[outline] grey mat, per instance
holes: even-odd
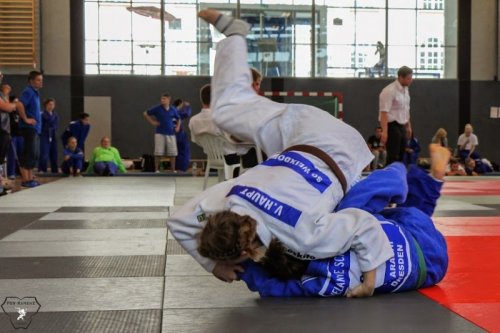
[[[107,220],[72,220],[68,221],[64,220],[38,220],[26,227],[26,229],[115,229],[138,228],[166,228],[166,219],[144,219],[132,220],[128,219],[124,220],[120,219],[113,219]]]
[[[0,332],[5,333],[17,333],[21,332],[36,333],[96,333],[157,333],[161,332],[161,310],[128,310],[126,311],[103,311],[81,312],[40,312],[33,316],[30,326],[26,330],[20,329],[14,329],[7,315],[1,313],[0,320]]]
[[[154,177],[152,178],[161,177],[173,177],[171,178],[180,177],[199,177],[193,175],[192,172],[186,172],[178,171],[177,173],[167,172],[163,171],[159,173],[153,172],[146,172],[136,171],[138,172],[117,173],[112,177]],[[94,174],[83,174],[83,177],[102,178],[109,178],[98,175]],[[217,172],[210,172],[210,176],[217,176]]]
[[[46,213],[0,213],[0,239],[5,237],[10,234],[16,231],[25,227],[31,223],[46,215]]]
[[[75,207],[68,206],[62,207],[54,212],[168,212],[169,210],[167,206],[125,206],[121,207],[117,206],[101,207]]]
[[[500,215],[500,211],[496,210],[443,210],[441,211],[436,211],[433,215],[433,217],[479,217],[498,216]],[[486,205],[481,205],[484,206],[488,206]]]
[[[164,309],[163,332],[175,333],[184,332],[200,332],[209,333],[232,332],[284,332],[288,333],[319,332],[368,332],[372,333],[381,332],[387,333],[394,332],[458,333],[463,332],[485,332],[478,327],[421,295],[416,292],[394,295],[382,295],[365,299],[319,299],[315,298],[265,299],[257,299],[254,307],[226,308],[185,309]]]
[[[172,239],[168,239],[167,242],[167,255],[180,255],[187,254],[187,253],[181,246],[178,242]]]
[[[498,213],[499,212],[500,214],[500,204],[481,204],[479,205],[484,206],[490,208],[496,209]]]
[[[34,257],[12,258],[0,258],[0,279],[25,279],[48,278],[88,278],[111,277],[144,277],[163,276],[165,267],[165,257],[160,255],[147,255],[143,256],[127,256],[89,257]]]

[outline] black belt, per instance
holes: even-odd
[[[402,124],[401,124],[396,121],[392,121],[394,122],[389,122],[388,125],[402,127],[406,126]]]
[[[343,173],[334,160],[326,153],[322,150],[316,147],[308,145],[296,145],[289,147],[282,152],[294,151],[298,151],[305,152],[317,157],[323,161],[332,171],[335,175],[339,181],[342,187],[344,196],[347,190],[347,182],[345,177]]]

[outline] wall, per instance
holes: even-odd
[[[497,33],[500,27],[497,20],[498,4],[499,0],[484,0],[482,1],[472,1],[471,22],[471,35],[472,39],[471,46],[471,103],[470,107],[471,113],[471,123],[478,138],[480,143],[478,149],[480,155],[498,163],[500,160],[500,150],[495,143],[500,131],[500,118],[494,119],[490,119],[490,106],[500,106],[500,83],[494,79],[498,74],[498,70],[497,66],[499,61]]]
[[[493,81],[474,81],[471,85],[471,108],[472,112],[471,119],[471,123],[474,129],[474,133],[478,136],[479,142],[478,151],[480,155],[498,163],[500,160],[500,150],[497,141],[500,134],[500,118],[492,119],[490,117],[490,107],[495,106],[500,107],[500,83]]]
[[[111,110],[111,97],[104,97],[86,96],[84,99],[85,112],[90,115],[92,122],[91,130],[85,142],[85,159],[90,160],[93,153],[93,148],[98,147],[101,143],[101,139],[106,136],[112,139]]]
[[[42,38],[40,43],[42,47],[41,58],[41,67],[46,75],[70,75],[70,66],[71,62],[70,55],[70,2],[66,0],[51,0],[49,1],[41,1],[41,21],[42,25],[41,34]]]
[[[154,146],[154,128],[143,118],[143,112],[153,105],[159,104],[160,97],[163,92],[168,92],[172,95],[173,99],[180,98],[191,102],[194,113],[198,113],[201,108],[199,100],[199,87],[209,82],[209,77],[188,77],[134,76],[85,76],[85,96],[111,96],[112,106],[112,135],[113,145],[118,147],[122,156],[133,157],[138,157],[144,154],[152,154]],[[194,158],[202,156],[201,149],[196,145],[191,145]]]
[[[199,112],[198,88],[209,82],[209,77],[180,77],[176,78],[133,76],[86,76],[85,81],[85,96],[110,96],[112,101],[112,122],[113,142],[120,150],[124,156],[139,156],[145,153],[151,153],[153,148],[153,129],[143,118],[142,112],[152,105],[157,104],[162,92],[169,91],[173,97],[189,100],[193,107],[194,114]],[[444,127],[448,129],[450,142],[456,142],[458,135],[454,130],[457,126],[458,95],[458,84],[456,80],[422,80],[414,80],[410,89],[412,100],[411,106],[414,131],[424,147],[426,147],[437,128]],[[378,109],[378,95],[383,87],[393,80],[378,79],[295,79],[284,79],[284,90],[306,91],[338,91],[344,94],[345,121],[360,131],[364,137],[368,137],[377,125]],[[271,90],[271,86],[277,86],[269,79],[264,79],[262,90]],[[196,145],[192,145],[193,158],[200,158],[201,151]],[[423,147],[423,154],[427,154],[427,148]],[[311,101],[316,105],[325,103]],[[291,102],[302,102],[298,99]]]
[[[498,56],[496,48],[497,44],[495,40],[497,29],[496,14],[496,2],[499,0],[482,0],[480,1],[471,1],[471,8],[472,9],[471,16],[471,80],[493,80],[496,75],[496,59]]]

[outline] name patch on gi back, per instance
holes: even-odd
[[[330,295],[341,296],[346,294],[350,285],[350,278],[349,274],[350,262],[350,253],[344,253],[346,254],[336,256],[331,260],[329,260],[328,271],[328,278],[330,279],[330,283],[327,288],[324,289],[324,295]]]
[[[227,196],[234,195],[238,196],[247,201],[265,213],[286,224],[295,227],[302,213],[302,212],[270,196],[264,192],[252,187],[242,186],[238,185],[233,187],[227,195]]]
[[[317,169],[312,162],[300,154],[291,151],[280,154],[273,158],[271,158],[262,163],[263,165],[272,166],[279,166],[286,167],[294,171],[304,178],[308,183],[322,193],[333,183],[328,176]]]
[[[305,273],[305,277],[301,281],[305,288],[315,294],[322,296],[342,296],[346,294],[350,285],[350,277],[349,275],[351,264],[350,252],[347,252],[342,255],[339,255],[332,258],[311,261]]]
[[[394,256],[386,262],[386,269],[384,283],[383,285],[377,288],[377,291],[387,293],[396,291],[403,287],[412,272],[410,254],[409,243],[402,231],[398,226],[390,222],[387,221],[382,223],[382,227],[387,235],[394,253]]]

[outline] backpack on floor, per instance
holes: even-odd
[[[143,154],[142,157],[142,171],[145,172],[154,172],[155,170],[155,163],[154,156],[147,154]]]

